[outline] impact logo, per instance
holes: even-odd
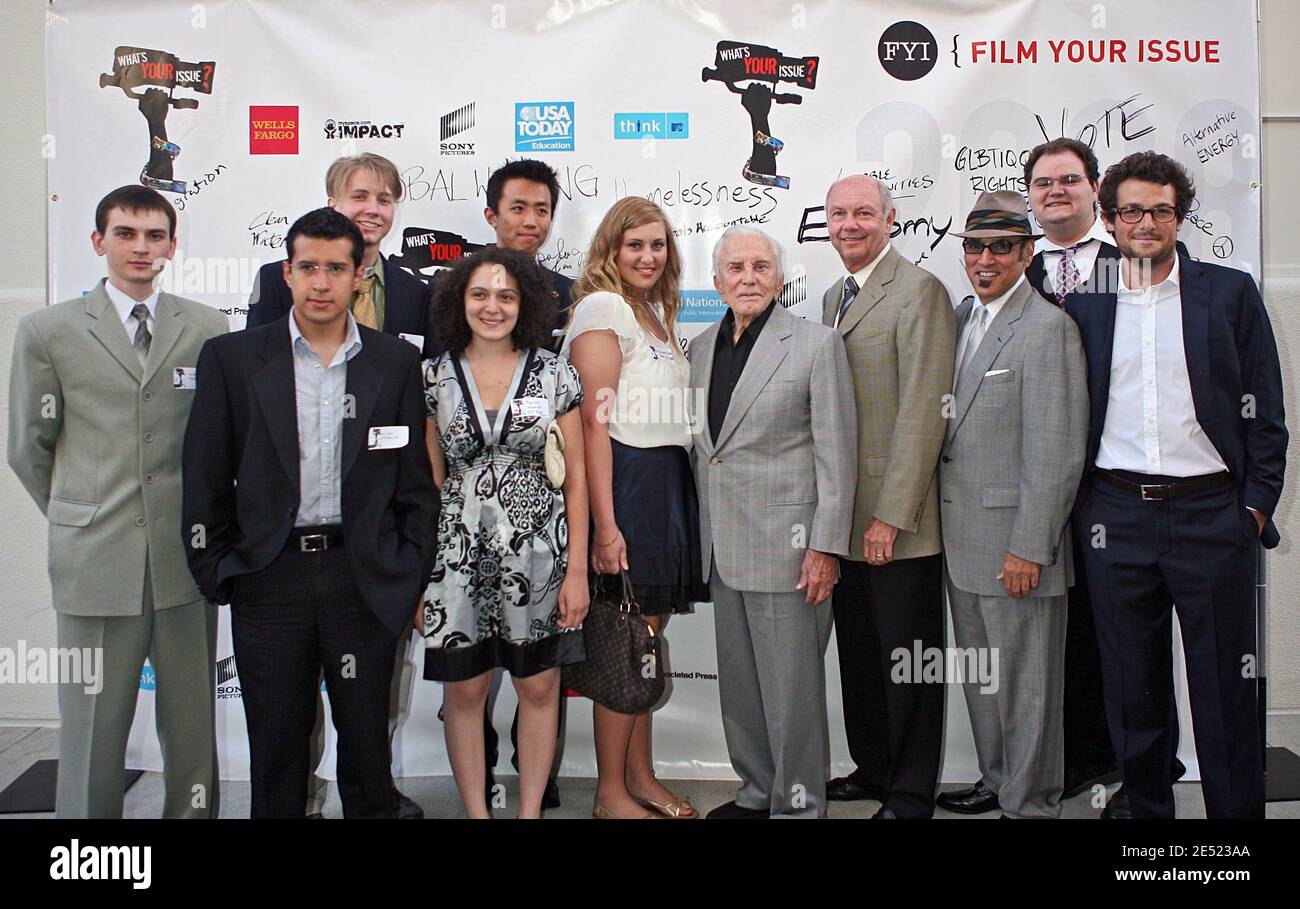
[[[442,116],[439,121],[440,153],[446,155],[472,156],[475,152],[474,142],[450,142],[446,141],[469,130],[475,125],[475,103],[472,102]]]
[[[933,69],[938,57],[938,44],[932,33],[923,25],[917,22],[904,20],[894,23],[881,35],[878,46],[878,54],[881,65],[890,76],[902,81],[914,81],[926,75]]]
[[[664,113],[646,112],[630,112],[613,114],[614,136],[616,140],[649,138],[658,139],[689,139],[689,115],[684,112],[668,112]]]
[[[249,106],[249,155],[297,155],[299,151],[299,107],[294,106]]]
[[[212,93],[215,62],[188,63],[167,52],[131,46],[120,46],[115,49],[112,72],[99,75],[99,87],[116,86],[134,103],[146,120],[150,136],[147,161],[140,174],[139,181],[144,185],[157,190],[185,195],[188,188],[186,182],[174,179],[173,161],[181,152],[180,147],[168,139],[166,120],[171,109],[193,109],[199,106],[198,99],[190,97],[175,97],[176,89],[182,89],[207,94]],[[143,91],[136,90],[143,86],[150,86]]]
[[[574,122],[575,102],[530,102],[515,104],[515,152],[549,152],[574,150]]]
[[[484,248],[484,244],[472,243],[462,236],[451,232],[419,227],[407,227],[403,231],[400,255],[390,257],[390,262],[404,269],[425,283],[430,285],[438,271],[453,266],[461,259]]]
[[[792,58],[783,56],[778,49],[746,43],[721,41],[716,44],[714,68],[703,68],[701,75],[703,81],[718,81],[724,83],[730,91],[741,96],[741,105],[750,117],[751,154],[741,170],[745,179],[760,185],[785,189],[790,188],[790,177],[776,174],[776,157],[784,147],[784,142],[773,136],[768,120],[772,104],[801,104],[803,99],[799,94],[775,92],[777,85],[783,81],[808,90],[815,89],[819,57]]]
[[[404,123],[388,124],[376,124],[369,120],[353,121],[327,119],[323,128],[326,140],[377,139],[401,138],[404,127]]]

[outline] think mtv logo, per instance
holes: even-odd
[[[658,139],[689,139],[689,115],[684,112],[620,112],[614,114],[614,139],[642,139],[648,137]]]

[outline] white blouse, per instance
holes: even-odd
[[[567,358],[573,341],[583,333],[596,330],[612,330],[617,337],[622,357],[619,386],[611,403],[608,389],[587,389],[598,405],[605,405],[610,436],[623,444],[640,448],[678,445],[689,448],[692,443],[688,407],[690,368],[677,336],[666,342],[660,341],[642,327],[629,304],[619,294],[597,291],[574,304],[573,317],[560,353]],[[663,319],[662,308],[655,303],[655,312]]]

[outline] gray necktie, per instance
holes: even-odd
[[[851,275],[844,280],[842,298],[840,303],[836,322],[841,321],[844,315],[858,293],[859,288],[854,277]]]
[[[131,311],[131,315],[137,320],[137,328],[134,336],[133,347],[142,366],[146,364],[152,340],[152,336],[147,327],[147,321],[149,314],[148,308],[143,303],[137,303]]]
[[[986,331],[988,314],[987,307],[979,303],[975,303],[976,310],[972,315],[975,321],[967,340],[954,382],[954,386],[972,361],[975,353],[978,349]]]

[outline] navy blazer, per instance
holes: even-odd
[[[381,255],[384,269],[384,317],[383,332],[390,335],[408,334],[421,335],[425,334],[428,293],[425,285]],[[292,308],[292,295],[283,277],[282,262],[276,261],[262,266],[249,301],[249,310],[245,327],[250,328],[274,322],[286,316]]]
[[[1281,538],[1272,520],[1282,490],[1288,434],[1284,418],[1283,389],[1277,348],[1265,305],[1250,274],[1236,269],[1193,260],[1181,244],[1178,249],[1184,346],[1192,395],[1197,421],[1236,481],[1243,503],[1268,516],[1259,540],[1267,548],[1275,547]],[[1087,360],[1091,401],[1089,435],[1083,496],[1098,455],[1108,402],[1118,285],[1118,249],[1103,245],[1092,281],[1066,298],[1066,309],[1079,326]]]

